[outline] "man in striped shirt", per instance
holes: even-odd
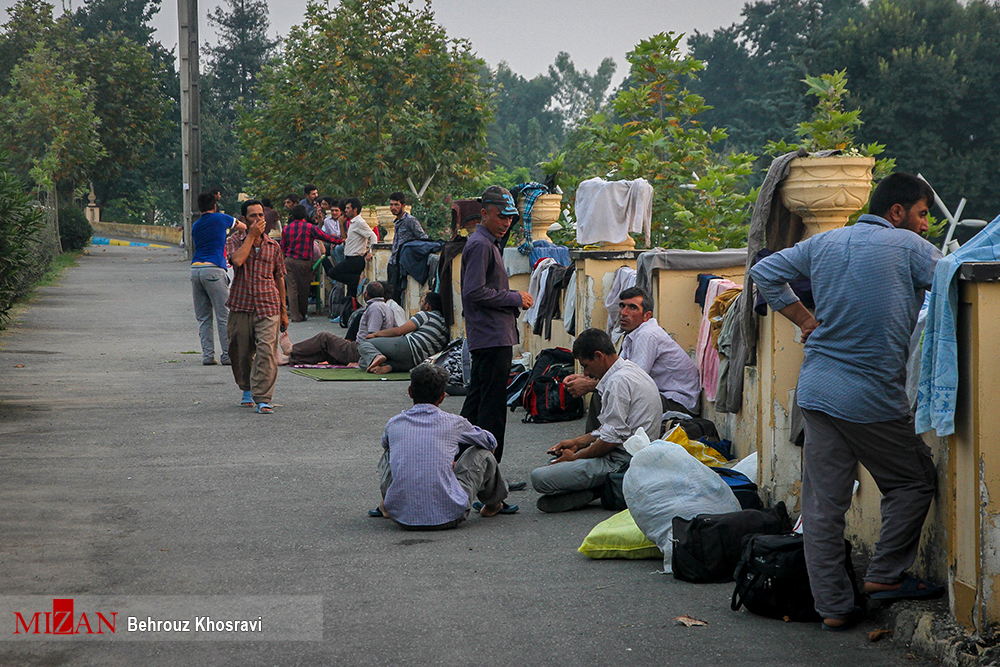
[[[369,513],[373,516],[388,516],[406,530],[437,530],[455,528],[469,516],[473,498],[481,501],[480,516],[489,517],[501,512],[508,491],[492,452],[496,446],[496,440],[490,433],[472,425],[468,420],[440,409],[449,375],[445,368],[423,363],[412,370],[409,392],[415,406],[388,420],[382,440],[383,454],[380,462],[382,505]]]
[[[381,374],[408,371],[429,357],[444,349],[448,342],[448,329],[443,318],[441,296],[433,292],[428,292],[423,298],[420,311],[409,320],[398,327],[370,333],[366,339],[358,343],[359,358],[359,366],[372,373]]]

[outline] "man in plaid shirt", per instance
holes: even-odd
[[[265,222],[263,207],[260,201],[252,199],[242,203],[242,213],[249,229],[231,235],[226,245],[227,255],[234,269],[234,276],[227,305],[230,311],[228,326],[229,352],[235,381],[243,392],[241,405],[255,407],[256,413],[269,414],[273,412],[271,401],[277,374],[277,354],[279,333],[289,322],[285,304],[285,287],[283,279],[286,273],[283,253],[278,243],[264,234]]]
[[[290,317],[291,322],[301,322],[307,320],[308,299],[310,287],[314,273],[313,266],[313,240],[317,239],[339,245],[343,240],[329,235],[307,220],[305,206],[299,204],[292,208],[291,216],[292,220],[282,230],[280,246],[285,258],[285,265],[287,272],[287,291],[289,299]]]

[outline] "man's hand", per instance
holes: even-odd
[[[365,261],[368,262],[373,258],[373,253],[370,251],[368,251],[365,256]]]
[[[567,451],[574,452],[580,447],[575,438],[561,441],[561,442],[551,448],[546,453],[553,456],[558,456]]]
[[[559,454],[557,458],[548,464],[551,465],[563,462],[573,461],[578,459],[577,453],[568,449],[563,449]]]
[[[580,397],[595,390],[598,383],[596,379],[580,374],[572,374],[567,376],[563,379],[563,383],[569,392],[574,397]]]
[[[286,309],[282,309],[280,316],[280,328],[283,330],[287,329],[290,323]]]
[[[517,292],[520,294],[522,302],[522,308],[530,308],[533,304],[533,299],[529,292],[522,291]]]
[[[816,330],[821,323],[816,318],[811,316],[807,321],[800,325],[801,335],[801,342],[805,343],[810,335]]]
[[[777,311],[800,328],[801,332],[801,342],[805,343],[810,335],[820,326],[821,322],[817,320],[809,310],[803,306],[799,300]]]
[[[262,218],[249,226],[248,231],[248,236],[255,240],[263,235],[266,225],[266,221]]]

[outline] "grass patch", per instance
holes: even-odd
[[[42,277],[32,288],[32,293],[36,288],[50,286],[55,284],[63,272],[68,268],[76,265],[78,259],[82,254],[83,250],[74,250],[65,252],[55,257],[52,263],[46,272]]]

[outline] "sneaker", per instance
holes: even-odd
[[[213,358],[209,359],[203,359],[203,365],[208,366],[213,365],[217,365],[218,362]]]
[[[226,366],[230,366],[231,362],[229,358],[223,358],[221,361],[221,365]]]
[[[543,512],[552,513],[564,512],[584,507],[590,503],[599,496],[599,493],[589,489],[585,490],[559,494],[543,495],[539,497],[536,504],[538,509]]]

